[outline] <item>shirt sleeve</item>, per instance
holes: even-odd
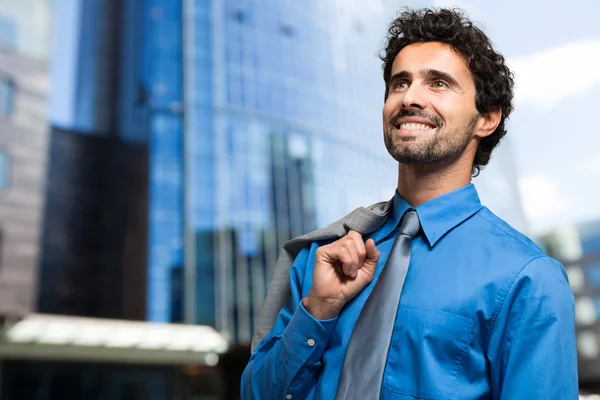
[[[321,358],[326,348],[338,318],[320,321],[313,318],[302,305],[302,277],[308,262],[310,253],[309,249],[304,249],[297,257],[291,270],[290,278],[292,297],[278,315],[273,329],[261,342],[254,351],[242,375],[241,396],[242,400],[257,399],[304,399],[316,383],[321,366]]]
[[[521,270],[513,282],[498,313],[490,338],[488,354],[491,363],[493,399],[505,400],[514,399],[540,400],[545,399],[578,399],[578,381],[576,343],[574,316],[574,297],[569,287],[565,271],[559,262],[545,256],[533,260]]]

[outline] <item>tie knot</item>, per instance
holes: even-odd
[[[400,233],[408,236],[414,239],[420,231],[420,224],[418,216],[415,210],[411,209],[405,213],[401,222],[400,227]]]

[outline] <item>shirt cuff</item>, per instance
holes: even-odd
[[[316,320],[304,307],[301,300],[297,308],[282,336],[282,342],[289,355],[302,365],[310,365],[320,360],[327,347],[330,338],[337,322],[337,317],[327,320]]]

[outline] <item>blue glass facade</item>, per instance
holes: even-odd
[[[385,152],[381,138],[380,119],[383,91],[377,54],[382,31],[369,26],[384,27],[382,12],[375,12],[366,4],[355,8],[328,2],[253,2],[237,0],[204,2],[184,0],[184,91],[186,119],[185,173],[187,247],[186,268],[197,284],[186,294],[188,317],[194,322],[215,325],[238,341],[249,341],[255,316],[263,301],[280,246],[288,239],[329,223],[355,207],[391,197],[395,183],[395,167]]]
[[[182,47],[182,2],[165,0],[145,0],[143,4],[142,21],[142,88],[148,95],[146,114],[149,124],[149,225],[147,318],[152,321],[182,321],[182,304],[180,284],[183,265],[183,118],[181,107],[183,86]]]
[[[185,312],[186,320],[194,323],[215,325],[215,291],[216,271],[215,265],[214,216],[215,193],[217,189],[215,180],[216,160],[214,154],[215,136],[214,67],[214,46],[219,44],[215,43],[214,29],[218,22],[214,20],[213,5],[211,1],[199,1],[183,0],[184,12],[184,108],[186,113],[185,126],[185,211],[186,253],[185,286]]]

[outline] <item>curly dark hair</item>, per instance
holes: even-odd
[[[513,74],[506,65],[504,57],[493,49],[490,39],[466,17],[464,11],[457,9],[439,9],[404,10],[398,16],[389,26],[385,51],[380,57],[383,62],[383,77],[386,85],[385,100],[388,95],[388,85],[392,70],[392,65],[399,52],[405,47],[413,43],[438,42],[446,44],[466,59],[467,65],[473,77],[476,90],[476,108],[481,115],[500,109],[502,113],[500,123],[493,133],[480,141],[474,160],[472,171],[473,176],[477,176],[490,159],[492,151],[506,134],[505,122],[513,110],[513,98],[514,78]]]

